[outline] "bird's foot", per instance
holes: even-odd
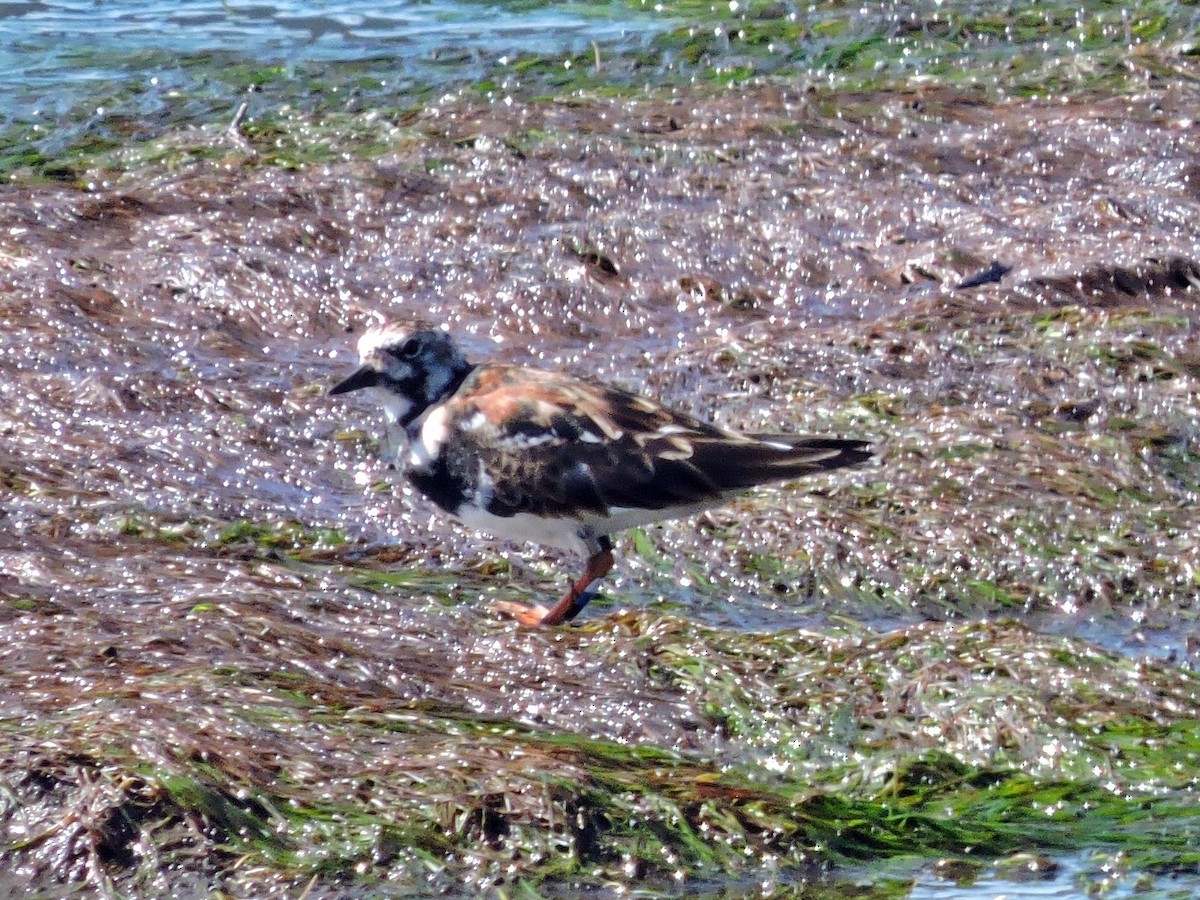
[[[540,605],[530,605],[509,601],[496,601],[489,605],[489,610],[514,619],[521,624],[532,627],[536,627],[546,624],[556,624],[545,622],[551,611],[547,607]]]
[[[571,586],[566,595],[551,608],[538,605],[531,606],[510,601],[499,601],[492,603],[489,609],[512,617],[522,624],[530,626],[552,626],[571,621],[586,605],[595,594],[590,588],[594,581],[608,573],[614,564],[611,547],[606,537],[601,544],[601,550],[589,557],[583,575]]]

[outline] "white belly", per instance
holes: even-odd
[[[608,517],[585,512],[579,519],[556,518],[550,520],[527,513],[519,513],[510,517],[497,516],[477,507],[462,506],[455,516],[467,526],[507,540],[529,542],[562,548],[586,557],[598,551],[599,546],[593,542],[598,536],[611,535],[626,529],[668,519],[691,515],[722,502],[720,498],[683,507],[658,510],[615,507]]]
[[[595,552],[580,535],[580,523],[562,518],[548,519],[525,513],[519,513],[509,517],[503,517],[492,514],[480,508],[463,505],[455,516],[467,526],[507,540],[529,542],[552,546],[571,551],[586,557]]]

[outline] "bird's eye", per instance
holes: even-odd
[[[418,354],[420,347],[420,342],[415,338],[410,338],[402,345],[399,351],[400,356],[409,358],[414,357]]]

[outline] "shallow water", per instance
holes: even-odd
[[[935,868],[923,870],[916,878],[905,900],[1039,900],[1085,900],[1099,896],[1115,900],[1136,897],[1146,900],[1173,900],[1193,895],[1200,887],[1200,880],[1191,875],[1157,879],[1139,879],[1138,873],[1127,871],[1118,858],[1103,859],[1100,855],[1080,854],[1072,857],[1056,859],[1030,856],[1023,866],[1009,863],[1008,872],[988,868],[975,880],[960,884],[950,877],[938,877]]]
[[[379,2],[366,9],[359,4],[318,0],[304,3],[275,0],[245,4],[190,0],[176,4],[151,0],[106,0],[100,3],[17,0],[0,9],[6,65],[0,73],[10,85],[34,89],[61,88],[64,77],[69,81],[90,82],[128,79],[134,72],[152,70],[152,60],[181,59],[216,53],[256,59],[261,63],[280,61],[305,62],[375,60],[383,71],[385,55],[393,78],[438,62],[448,55],[459,64],[470,60],[471,53],[548,52],[589,46],[592,40],[605,41],[646,33],[672,21],[669,17],[613,2],[556,4],[464,2]],[[3,108],[6,114],[20,114],[10,93]]]
[[[406,91],[474,81],[507,56],[571,53],[589,49],[594,41],[629,51],[675,21],[669,16],[617,2],[564,3],[386,2],[369,5],[338,2],[278,2],[230,3],[195,0],[179,3],[133,0],[122,2],[45,2],[31,0],[0,5],[0,78],[8,87],[0,101],[0,122],[31,121],[60,126],[90,102],[98,122],[113,114],[129,117],[134,128],[153,127],[155,120],[181,121],[176,104],[185,103],[192,117],[202,117],[208,105],[236,105],[239,91],[264,81],[281,82],[270,102],[303,102],[317,72],[326,79],[318,91],[342,91],[344,103],[367,90],[378,103],[384,96],[402,100]],[[290,78],[294,81],[290,92],[281,86]]]

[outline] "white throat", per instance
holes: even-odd
[[[408,398],[381,387],[374,387],[369,389],[374,396],[382,405],[389,426],[397,426],[406,417],[413,407],[412,401]]]

